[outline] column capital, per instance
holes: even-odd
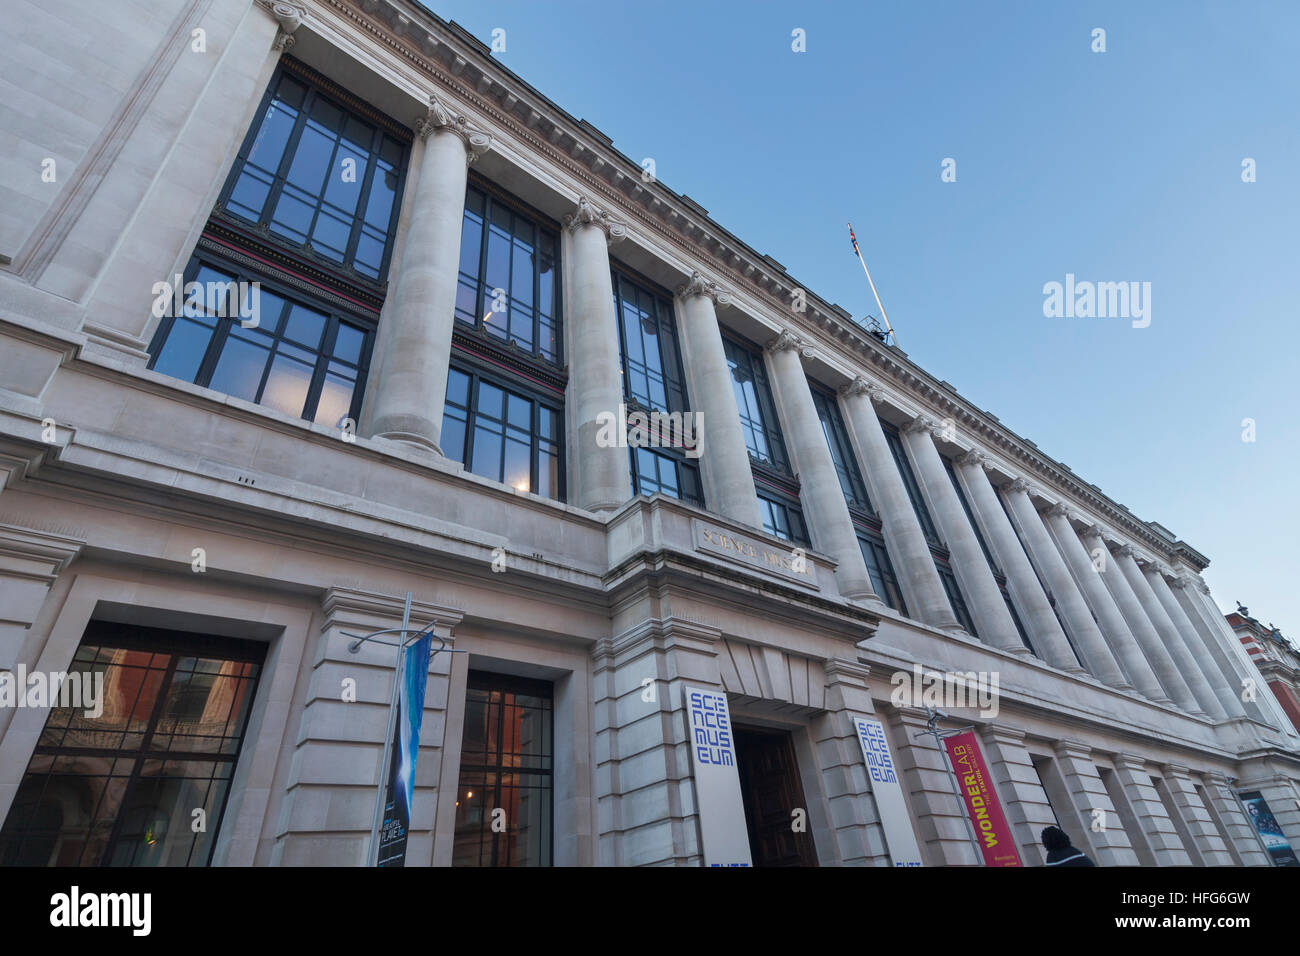
[[[416,119],[414,126],[417,134],[422,140],[427,140],[431,133],[437,131],[447,131],[461,139],[465,146],[467,163],[472,164],[479,156],[490,148],[491,136],[471,123],[467,117],[450,109],[435,93],[430,93],[426,115]]]
[[[838,391],[840,395],[847,397],[858,395],[864,395],[875,404],[882,404],[885,399],[885,392],[880,386],[861,376],[857,376],[852,381],[839,387]]]
[[[1036,489],[1028,481],[1021,477],[1017,477],[1005,487],[1008,492],[1020,492],[1029,495]]]
[[[956,460],[958,464],[985,467],[990,463],[986,455],[976,449],[971,449],[958,456]]]
[[[1079,740],[1071,739],[1064,739],[1056,741],[1053,748],[1057,756],[1069,756],[1082,759],[1088,759],[1093,752],[1093,748]]]
[[[611,217],[584,197],[579,197],[575,211],[564,218],[563,226],[571,233],[584,226],[593,225],[604,231],[609,242],[616,242],[626,237],[627,233],[626,226],[621,222]]]
[[[814,353],[810,345],[803,339],[796,334],[787,329],[782,329],[778,336],[766,343],[765,347],[767,351],[775,353],[781,351],[790,350],[805,358],[811,357]]]
[[[1082,536],[1090,538],[1095,537],[1101,540],[1104,547],[1106,544],[1106,536],[1105,529],[1097,523],[1090,523],[1082,530]]]
[[[1068,521],[1070,518],[1070,511],[1062,502],[1056,502],[1046,510],[1046,514],[1050,517],[1065,517]]]
[[[908,421],[901,430],[904,433],[929,433],[932,437],[936,426],[932,420],[923,415],[917,415]]]
[[[257,0],[258,4],[268,11],[278,24],[277,33],[272,45],[273,49],[280,52],[286,52],[292,48],[297,40],[293,34],[307,16],[307,9],[300,4],[279,0]]]
[[[677,290],[677,294],[683,298],[698,296],[708,297],[718,304],[725,305],[731,303],[731,293],[704,276],[697,270],[693,270],[690,279]]]
[[[1123,557],[1135,558],[1136,560],[1137,553],[1130,544],[1122,544],[1115,552],[1118,556]]]

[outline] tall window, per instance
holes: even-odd
[[[553,784],[554,759],[552,686],[545,682],[471,671],[468,680],[456,805],[453,866],[548,866],[552,864]]]
[[[895,428],[882,421],[881,423],[886,439],[899,470],[903,482],[913,506],[924,535],[931,546],[944,547],[930,515],[900,436]]]
[[[875,593],[890,607],[905,615],[908,613],[899,585],[882,536],[878,532],[859,526],[856,529],[860,547]]]
[[[790,467],[761,353],[747,347],[729,338],[723,337],[724,348],[731,371],[734,392],[747,448],[752,459],[781,473],[790,474]]]
[[[619,334],[625,401],[630,411],[689,415],[689,410],[672,307],[669,299],[617,270],[611,274]],[[661,493],[703,504],[697,460],[686,457],[683,449],[674,442],[682,436],[662,433],[656,437],[654,447],[630,448],[633,494]]]
[[[356,420],[373,338],[373,327],[314,300],[304,301],[284,287],[212,260],[195,257],[186,273],[188,289],[193,281],[201,291],[185,299],[178,315],[168,308],[151,346],[150,369],[336,429],[348,418]]]
[[[558,287],[556,283],[558,236],[539,216],[527,214],[520,207],[472,184],[467,190],[462,232],[458,287],[455,314],[457,321],[554,365],[562,363],[559,335]]]
[[[810,541],[801,509],[782,495],[758,490],[758,500],[762,525],[766,531],[778,537],[797,544],[808,545]]]
[[[956,619],[960,626],[973,636],[978,637],[978,632],[959,588],[954,574],[946,559],[936,559],[936,570],[949,600]]]
[[[558,399],[552,403],[483,375],[469,366],[459,367],[450,367],[440,445],[445,456],[461,463],[471,472],[509,485],[515,489],[557,499],[563,499],[561,460],[562,422]]]
[[[75,656],[67,682],[93,688],[101,680],[100,707],[62,706],[52,707],[0,835],[0,863],[7,865],[102,866],[203,866],[209,864],[242,744],[265,650],[257,643],[112,624],[91,623]],[[203,809],[207,826],[195,832],[195,809]]]
[[[408,149],[386,118],[359,103],[346,104],[347,93],[330,90],[297,61],[286,60],[272,81],[256,123],[246,139],[220,201],[225,213],[252,223],[287,244],[374,282],[386,275]]]
[[[845,424],[834,395],[810,383],[812,396],[841,486],[849,506],[868,513],[873,511],[852,447]]]

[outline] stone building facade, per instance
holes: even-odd
[[[881,720],[898,769],[907,821],[927,866],[981,862],[951,771],[920,706],[891,699],[901,673],[996,674],[998,712],[947,712],[938,729],[974,728],[1023,863],[1041,863],[1040,829],[1057,821],[1102,865],[1268,864],[1237,792],[1259,791],[1292,844],[1300,847],[1300,737],[1200,579],[1208,559],[1158,525],[1141,519],[851,320],[717,223],[503,66],[479,40],[404,0],[17,1],[0,44],[0,67],[11,89],[0,126],[0,681],[30,691],[34,675],[72,674],[104,681],[99,712],[31,700],[0,706],[0,863],[363,865],[370,850],[394,676],[394,648],[352,636],[400,626],[404,597],[449,650],[430,659],[406,864],[696,865],[706,861],[683,688],[726,694],[754,863],[891,864],[887,831],[852,718]]]

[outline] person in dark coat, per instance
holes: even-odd
[[[1094,867],[1094,863],[1087,855],[1073,846],[1064,831],[1054,825],[1042,829],[1041,840],[1047,851],[1046,866],[1073,867]]]

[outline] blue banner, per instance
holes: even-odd
[[[432,637],[427,633],[406,648],[397,705],[397,714],[388,777],[383,821],[380,835],[377,865],[383,867],[400,867],[404,866],[422,718]]]

